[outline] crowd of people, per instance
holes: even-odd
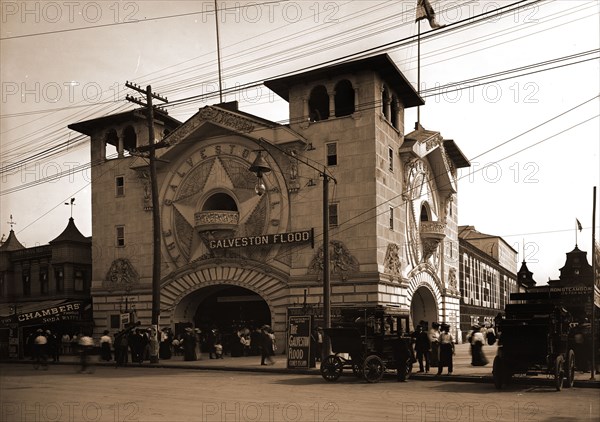
[[[98,355],[100,361],[114,362],[117,367],[133,363],[141,364],[152,359],[151,345],[152,333],[151,329],[144,329],[135,324],[111,335],[110,330],[105,330],[96,342],[91,336],[81,333],[58,336],[47,330],[38,329],[29,336],[26,343],[28,354],[35,363],[35,367],[46,369],[49,358],[58,363],[60,355],[81,355],[82,372],[88,371],[91,355]],[[252,356],[261,356],[261,365],[269,365],[274,363],[273,357],[277,349],[275,334],[269,325],[263,325],[257,328],[237,327],[227,334],[222,334],[216,327],[203,331],[199,328],[187,327],[181,333],[175,334],[169,326],[158,333],[158,358],[168,360],[174,356],[183,357],[183,361],[193,361],[201,359],[203,352],[211,359],[223,359],[226,354],[231,357]]]
[[[27,337],[26,344],[27,351],[34,363],[34,368],[37,369],[41,367],[44,371],[48,369],[48,361],[59,362],[59,357],[64,354],[74,355],[75,354],[80,356],[81,367],[80,372],[89,372],[89,356],[93,354],[94,344],[92,337],[82,332],[73,335],[65,334],[58,336],[48,329],[44,330],[39,328]]]

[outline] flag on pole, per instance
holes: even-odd
[[[582,226],[578,219],[576,219],[577,229],[581,232],[582,230]]]
[[[416,15],[415,23],[423,19],[427,19],[432,29],[440,28],[444,26],[438,23],[435,18],[435,12],[429,1],[430,0],[417,0]]]

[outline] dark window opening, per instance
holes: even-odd
[[[117,227],[116,228],[116,243],[118,247],[124,247],[125,245],[124,232],[124,228],[123,226],[119,226]]]
[[[389,209],[389,229],[392,230],[394,229],[394,209],[395,208],[391,207]]]
[[[382,112],[385,118],[389,120],[389,108],[388,108],[390,101],[390,97],[388,89],[385,85],[382,92]]]
[[[64,272],[62,267],[56,267],[54,271],[55,278],[56,284],[56,291],[59,292],[63,292],[64,290]]]
[[[46,295],[49,293],[48,276],[48,272],[47,268],[42,268],[39,275],[40,279],[40,288],[41,294]]]
[[[223,193],[216,193],[208,198],[204,204],[202,210],[205,211],[215,210],[226,211],[238,211],[237,205],[235,201],[232,197],[227,194]]]
[[[390,122],[394,128],[399,129],[398,119],[399,111],[399,103],[398,99],[395,94],[392,97]]]
[[[135,131],[133,127],[132,126],[128,126],[124,129],[123,134],[123,148],[128,151],[131,152],[137,147],[137,136]]]
[[[394,171],[394,151],[390,146],[388,149],[389,171],[392,172]]]
[[[330,227],[337,227],[338,225],[338,204],[330,204],[328,208],[329,210],[329,223]]]
[[[351,115],[355,110],[355,95],[354,90],[350,81],[346,80],[342,80],[336,84],[335,89],[335,116],[339,117]]]
[[[308,103],[309,107],[309,120],[312,122],[320,121],[321,120],[325,120],[329,118],[329,96],[325,87],[320,85],[312,89]]]
[[[426,206],[424,204],[421,208],[420,221],[429,221],[429,214]]]
[[[6,296],[5,289],[5,273],[1,272],[3,273],[0,273],[0,297],[4,297]]]
[[[114,315],[110,315],[110,328],[114,330],[119,330],[121,329],[120,322],[120,315],[118,314],[112,314]]]
[[[30,271],[28,268],[27,270],[23,270],[22,276],[23,292],[24,296],[30,296],[31,294],[31,288]]]
[[[116,196],[123,196],[124,194],[124,178],[123,176],[119,176],[115,178],[116,184]]]
[[[337,144],[335,143],[328,143],[327,145],[326,143],[327,153],[327,166],[336,166],[337,164]]]
[[[86,291],[85,272],[82,270],[76,270],[74,274],[74,291],[78,292],[82,292]]]

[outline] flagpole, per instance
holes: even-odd
[[[576,246],[575,244],[576,248],[578,244],[578,237],[577,233],[578,229],[577,218],[576,221],[575,229],[576,239]]]
[[[596,278],[596,271],[598,263],[596,260],[596,242],[595,238],[596,224],[596,185],[593,188],[593,204],[592,227],[592,298],[591,333],[591,375],[590,380],[595,380],[596,350],[595,351],[596,323],[595,319],[596,317],[595,307],[596,309],[595,300]]]
[[[421,20],[419,20],[418,23],[418,54],[417,62],[418,60],[417,67],[417,88],[418,94],[420,97],[421,92],[420,77],[420,69],[421,65],[420,61],[421,51]],[[420,105],[418,105],[417,110],[417,127],[414,129],[418,130],[420,127]]]
[[[215,14],[216,35],[217,51],[218,76],[219,82],[219,95],[220,103],[223,103],[223,99],[222,92],[223,92],[222,85],[221,64],[220,49],[220,43],[219,30],[218,17],[217,0],[214,0]]]

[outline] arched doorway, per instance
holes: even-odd
[[[432,322],[438,322],[438,310],[436,300],[432,291],[426,286],[422,285],[415,290],[412,297],[410,311],[413,328],[422,321],[426,321],[430,328]]]
[[[225,285],[215,285],[200,290],[204,297],[198,302],[194,317],[195,326],[204,329],[217,328],[222,332],[234,331],[240,328],[252,328],[259,327],[265,324],[271,324],[271,315],[269,307],[266,302],[261,296],[250,290],[239,286]]]

